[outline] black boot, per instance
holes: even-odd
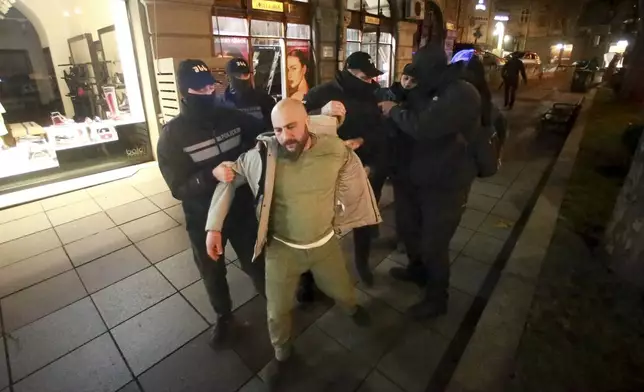
[[[439,293],[435,292],[426,294],[422,300],[416,304],[411,306],[407,311],[407,313],[413,320],[420,321],[437,317],[446,314],[447,312],[448,295],[446,291]]]
[[[212,328],[210,332],[210,337],[209,344],[212,349],[216,350],[224,348],[228,344],[232,341],[233,318],[231,314],[226,315],[218,315],[216,324]]]
[[[411,261],[407,267],[394,267],[389,270],[389,273],[394,279],[406,282],[411,282],[416,284],[421,287],[425,286],[427,283],[427,274],[425,269],[421,262],[417,261]]]

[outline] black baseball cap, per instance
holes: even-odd
[[[188,89],[198,90],[210,85],[214,85],[216,81],[211,72],[209,67],[203,61],[194,59],[183,60],[179,65],[177,75],[178,84],[180,91],[184,96],[188,93]]]
[[[225,71],[227,75],[232,76],[237,76],[250,73],[250,68],[248,63],[245,59],[241,58],[232,58],[226,65]]]
[[[353,53],[346,58],[345,68],[350,69],[357,69],[365,73],[366,76],[370,78],[374,78],[385,73],[376,68],[374,62],[369,54],[365,52],[358,51]]]
[[[415,67],[410,63],[409,63],[404,66],[402,74],[405,75],[413,77],[416,77]]]

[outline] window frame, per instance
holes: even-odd
[[[375,46],[376,59],[374,59],[378,68],[381,69],[378,56],[381,47],[388,47],[390,55],[389,58],[389,76],[384,80],[378,82],[384,83],[386,87],[390,86],[393,81],[395,70],[395,58],[396,42],[393,29],[394,24],[391,15],[392,4],[387,0],[378,0],[378,13],[376,14],[367,11],[365,6],[366,0],[360,0],[361,5],[360,10],[353,10],[349,8],[349,0],[345,0],[347,9],[351,12],[351,20],[348,26],[345,27],[345,37],[347,37],[344,47],[345,59],[348,57],[348,50],[349,44],[359,44],[360,51],[364,46]],[[348,29],[358,30],[359,34],[359,41],[351,40],[348,39]],[[365,33],[372,33],[376,32],[375,42],[364,42]],[[381,41],[381,36],[382,33],[390,34],[391,42],[387,43]],[[378,18],[379,24],[371,24],[366,22],[367,17],[374,18]],[[389,10],[389,16],[382,14],[383,4],[385,4]],[[375,31],[364,31],[373,29],[375,26]]]
[[[248,61],[253,75],[255,73],[253,61],[254,52],[252,43],[254,38],[265,39],[274,39],[278,40],[283,39],[286,49],[291,41],[300,42],[307,41],[311,50],[311,64],[308,65],[313,67],[313,75],[316,75],[316,60],[313,48],[313,33],[312,28],[309,28],[309,38],[288,38],[288,24],[312,25],[311,6],[310,1],[294,0],[276,0],[284,3],[284,12],[278,12],[265,11],[253,9],[251,1],[233,0],[218,0],[211,13],[213,18],[211,24],[212,41],[211,50],[212,57],[218,57],[215,40],[218,38],[243,38],[247,40]],[[247,32],[245,36],[237,35],[226,35],[216,34],[214,19],[217,17],[232,17],[246,20],[247,24]],[[253,35],[251,33],[251,25],[253,20],[259,21],[280,22],[282,25],[282,35],[278,37],[272,37]]]

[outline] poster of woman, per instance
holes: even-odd
[[[295,99],[302,100],[308,91],[310,85],[308,79],[312,73],[311,68],[310,53],[309,46],[300,45],[294,46],[290,42],[287,49],[288,51],[286,59],[287,77],[287,96]]]

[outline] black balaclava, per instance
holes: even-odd
[[[207,65],[202,60],[189,59],[181,62],[178,68],[177,75],[177,82],[180,94],[183,97],[182,102],[186,109],[186,115],[201,119],[205,119],[210,117],[215,106],[216,98],[215,94],[207,95],[200,95],[188,93],[190,88],[199,89],[216,82]]]
[[[240,94],[242,95],[248,91],[252,90],[252,86],[250,78],[246,80],[241,79],[234,76],[228,76],[229,85],[229,89],[232,94]]]
[[[418,87],[422,88],[424,92],[433,92],[441,83],[443,78],[443,74],[448,67],[447,57],[443,47],[435,43],[430,43],[417,51],[413,58],[412,63],[414,71],[414,75],[419,83]]]
[[[345,68],[338,74],[337,81],[345,90],[349,92],[353,95],[357,97],[361,97],[374,96],[375,92],[381,87],[377,83],[373,82],[372,83],[368,83],[360,79],[352,74],[349,70]]]

